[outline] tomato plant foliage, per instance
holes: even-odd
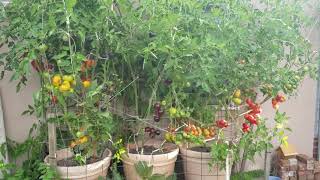
[[[182,125],[188,123],[191,117],[199,127],[214,126],[215,111],[228,108],[236,90],[241,90],[241,99],[236,100],[239,106],[243,108],[245,99],[250,98],[256,101],[257,94],[262,94],[265,100],[274,97],[280,92],[290,96],[294,95],[302,80],[307,76],[314,78],[317,72],[316,53],[312,51],[310,42],[300,32],[311,24],[313,19],[304,15],[304,8],[307,2],[303,0],[290,1],[264,0],[255,3],[245,0],[156,0],[142,0],[138,1],[116,0],[40,0],[28,1],[14,0],[1,11],[0,45],[8,44],[8,50],[0,55],[2,65],[4,69],[2,76],[8,71],[13,71],[12,80],[18,80],[18,88],[27,82],[32,67],[39,72],[42,82],[41,93],[46,94],[34,99],[39,110],[44,104],[47,108],[52,102],[47,94],[55,95],[58,103],[56,107],[64,113],[64,117],[70,124],[73,135],[82,124],[89,124],[88,132],[99,141],[108,137],[109,133],[99,136],[101,131],[111,131],[114,123],[110,114],[95,108],[95,104],[102,99],[105,109],[109,108],[109,100],[116,98],[125,102],[125,106],[132,107],[135,119],[146,118],[151,115],[154,102],[165,101],[163,106],[170,116],[170,125]],[[272,135],[278,135],[282,141],[284,137],[284,131],[281,127],[286,116],[277,111],[276,117],[278,128],[267,128],[264,117],[260,119],[261,123],[257,128],[242,136],[236,146],[214,143],[211,154],[214,160],[224,162],[228,149],[237,155],[241,148],[249,147],[244,158],[252,159],[256,152],[261,152],[270,145]],[[74,89],[75,93],[62,93],[56,88],[52,87],[51,77],[58,74],[63,75],[70,75],[79,83],[71,88],[65,85],[62,89]],[[85,91],[78,86],[85,80],[90,80],[91,86]],[[79,115],[68,110],[70,106],[79,107],[84,114]],[[134,129],[143,128],[144,124],[135,120]],[[98,124],[100,128],[89,129]],[[255,140],[251,146],[246,145]]]

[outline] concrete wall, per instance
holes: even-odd
[[[4,79],[0,81],[0,93],[2,101],[4,121],[7,138],[8,137],[13,140],[20,142],[24,141],[28,134],[29,130],[36,121],[37,121],[35,117],[31,116],[21,116],[21,113],[27,109],[27,104],[33,104],[32,99],[32,94],[39,88],[40,84],[38,79],[35,75],[31,76],[26,87],[22,87],[19,93],[16,93],[16,86],[17,82],[10,82],[11,73],[6,74]],[[0,51],[4,51],[6,49],[0,49]]]

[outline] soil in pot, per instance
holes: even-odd
[[[143,147],[144,148],[139,147],[138,150],[133,148],[129,149],[129,153],[136,154],[140,154],[142,151],[143,148],[143,153],[145,155],[156,155],[165,154],[170,152],[170,150],[166,148],[164,148],[160,150],[157,150],[159,149],[153,146],[143,146]]]
[[[193,147],[189,148],[189,150],[198,152],[202,152],[209,153],[210,151],[210,147],[209,147],[195,146],[197,147]]]
[[[66,167],[79,166],[79,163],[76,161],[75,161],[74,157],[69,157],[71,158],[64,159],[57,161],[57,165],[60,166]],[[94,163],[102,160],[102,158],[96,158],[90,157],[88,160],[87,158],[86,165]]]

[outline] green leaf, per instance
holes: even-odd
[[[148,179],[153,180],[166,180],[166,177],[163,175],[159,174],[155,174],[153,175]]]
[[[63,96],[60,94],[58,94],[57,96],[58,102],[63,106],[64,110],[67,106]]]
[[[69,13],[73,11],[73,7],[76,5],[77,1],[78,0],[65,0],[66,2],[66,6],[67,10]]]
[[[139,161],[139,162],[135,164],[135,168],[139,176],[144,179],[149,178],[151,177],[153,170],[153,166],[150,166],[150,168],[147,164],[147,162],[141,161]]]

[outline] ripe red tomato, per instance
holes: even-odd
[[[221,128],[225,128],[229,126],[226,120],[222,119],[221,120],[217,120],[216,123],[217,127]]]
[[[277,100],[275,101],[282,102],[280,103],[285,102],[286,98],[283,96],[284,95],[278,94],[275,99]]]
[[[242,126],[242,130],[245,134],[246,133],[250,131],[250,127],[247,123],[243,123]]]
[[[51,98],[52,105],[53,104],[57,104],[58,101],[57,96],[52,95]]]

